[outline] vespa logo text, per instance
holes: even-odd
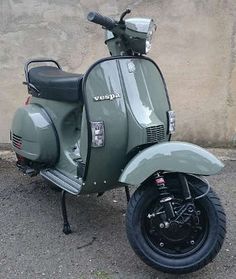
[[[118,98],[121,98],[120,94],[107,94],[109,95],[97,96],[93,97],[94,101],[100,101],[109,100],[111,101]]]

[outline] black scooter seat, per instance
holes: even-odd
[[[61,69],[51,66],[41,66],[30,69],[29,74],[29,82],[36,87],[39,92],[32,95],[37,97],[54,100],[68,102],[74,102],[82,100],[82,83],[83,75],[79,74],[69,73],[61,70]]]

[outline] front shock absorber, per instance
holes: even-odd
[[[160,202],[163,206],[166,214],[167,219],[169,220],[175,217],[175,213],[173,208],[172,203],[173,198],[168,191],[168,188],[165,182],[165,180],[163,176],[158,173],[156,173],[155,176],[155,183],[157,187],[158,185],[158,189],[160,193],[160,198],[161,196]]]

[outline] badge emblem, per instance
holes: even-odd
[[[128,71],[130,73],[134,73],[136,69],[134,62],[132,60],[127,63]]]
[[[103,95],[101,96],[97,96],[93,97],[94,101],[100,101],[109,100],[111,101],[118,98],[121,98],[120,94],[116,93],[116,94],[114,93],[112,94]]]

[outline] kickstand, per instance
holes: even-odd
[[[130,198],[130,194],[129,187],[127,186],[125,186],[126,197],[127,199],[127,203],[129,203]]]
[[[65,200],[66,191],[64,190],[62,190],[61,200],[62,212],[64,224],[63,225],[63,231],[66,235],[71,233],[72,232],[70,226],[69,222],[68,221],[66,206],[66,198]]]

